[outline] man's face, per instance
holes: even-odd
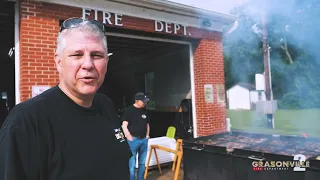
[[[140,107],[138,108],[144,108],[145,107],[145,103],[143,101],[139,100],[135,103]]]
[[[97,92],[104,80],[107,70],[108,58],[105,51],[102,40],[93,34],[89,32],[85,32],[73,31],[68,33],[65,37],[65,44],[64,48],[61,53],[61,56],[55,56],[55,60],[58,70],[60,74],[60,83],[64,83],[67,87],[70,90],[78,95],[92,95]]]

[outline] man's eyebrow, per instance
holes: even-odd
[[[81,50],[73,50],[69,52],[71,53],[69,54],[80,54],[84,52]]]
[[[95,51],[93,51],[89,54],[104,54],[104,51],[100,51],[99,50]]]

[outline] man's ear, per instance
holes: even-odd
[[[62,71],[62,62],[60,56],[57,54],[56,53],[54,57],[55,63],[55,64],[59,73],[63,72]]]

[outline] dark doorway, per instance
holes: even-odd
[[[124,109],[134,103],[134,97],[135,93],[140,92],[146,93],[150,100],[147,104],[148,115],[150,120],[150,138],[165,136],[169,126],[175,126],[178,132],[184,132],[190,125],[184,127],[186,123],[183,124],[178,112],[180,103],[184,99],[191,88],[190,73],[190,64],[189,45],[182,43],[176,43],[172,41],[165,41],[171,38],[156,38],[152,36],[136,36],[133,34],[123,34],[111,33],[107,35],[108,43],[108,50],[110,54],[109,59],[108,70],[105,81],[99,92],[106,94],[113,102],[120,118]],[[182,117],[188,119],[187,115]]]
[[[14,17],[15,3],[7,1],[0,1],[0,40],[1,38],[0,45],[0,59],[1,63],[0,68],[0,77],[2,77],[0,81],[0,127],[2,126],[3,122],[11,108],[15,105],[15,69],[14,48],[13,50],[14,44]]]

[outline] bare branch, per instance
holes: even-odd
[[[286,37],[284,37],[284,46],[281,46],[281,47],[285,52],[289,62],[291,65],[293,62],[293,60],[291,55],[288,50],[287,44]]]

